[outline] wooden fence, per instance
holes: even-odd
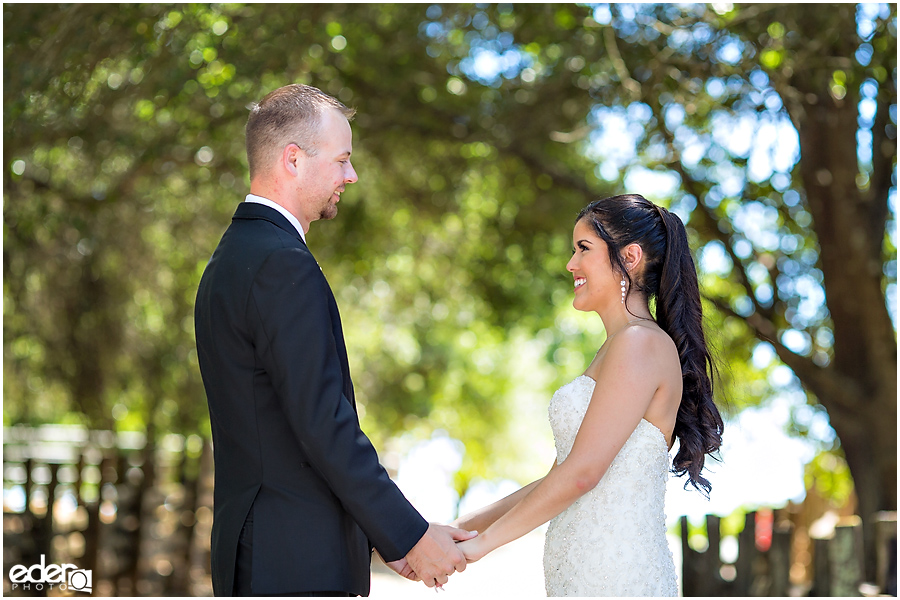
[[[57,589],[32,585],[30,589],[14,588],[8,578],[12,565],[39,565],[42,554],[46,564],[72,563],[91,572],[94,596],[210,596],[212,591],[209,575],[209,535],[212,519],[212,458],[210,444],[197,437],[166,436],[158,446],[146,443],[143,434],[113,434],[107,431],[90,432],[78,427],[51,426],[34,428],[16,427],[4,429],[4,556],[4,595],[61,595]]]
[[[792,576],[792,570],[797,563],[795,552],[797,533],[790,520],[774,518],[774,510],[746,513],[743,530],[737,535],[737,556],[734,562],[723,562],[721,549],[720,518],[712,515],[706,516],[706,549],[701,552],[690,547],[688,519],[681,517],[682,556],[682,590],[685,597],[710,596],[826,596],[897,595],[897,521],[895,512],[879,514],[876,519],[877,545],[879,549],[877,565],[878,581],[870,583],[863,582],[862,524],[858,517],[844,518],[835,526],[831,535],[822,539],[812,539],[803,531],[807,547],[811,547],[809,562],[810,580]]]
[[[67,426],[17,427],[4,429],[4,483],[3,548],[4,596],[73,595],[49,589],[13,589],[8,574],[13,565],[38,565],[43,554],[46,564],[71,563],[92,572],[94,596],[210,596],[209,539],[212,520],[212,455],[210,443],[196,436],[166,435],[158,446],[147,443],[143,434],[118,434]],[[682,580],[683,596],[842,596],[886,594],[896,596],[897,538],[896,513],[879,515],[876,526],[878,551],[878,581],[864,584],[859,519],[844,520],[829,539],[809,539],[807,531],[796,531],[789,519],[776,518],[777,512],[761,511],[747,514],[729,561],[723,561],[719,517],[706,516],[705,551],[692,549],[687,518],[681,520],[683,564]],[[791,571],[798,562],[796,544],[799,533],[811,552],[804,558],[812,575],[800,582]]]

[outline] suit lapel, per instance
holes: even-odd
[[[338,308],[333,293],[329,293],[329,306],[331,312],[333,333],[340,362],[343,376],[343,391],[345,395],[356,410],[355,395],[350,374],[349,365]],[[329,292],[331,291],[329,284]]]

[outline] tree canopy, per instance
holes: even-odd
[[[192,309],[200,273],[248,186],[243,129],[251,102],[291,81],[315,85],[355,108],[354,159],[361,180],[345,192],[336,221],[314,224],[309,242],[333,285],[342,311],[365,428],[380,445],[399,432],[444,429],[467,446],[459,491],[475,476],[494,476],[528,445],[512,439],[511,414],[580,370],[602,336],[602,326],[571,309],[566,271],[573,215],[591,199],[624,191],[643,193],[684,218],[701,273],[711,337],[726,365],[722,399],[734,410],[786,392],[808,396],[794,418],[798,435],[808,434],[813,420],[827,415],[839,438],[822,449],[844,453],[854,478],[864,519],[877,509],[896,509],[896,331],[890,307],[896,302],[896,5],[390,5],[95,5],[4,5],[4,422],[74,421],[97,427],[206,432],[208,418],[194,350]]]

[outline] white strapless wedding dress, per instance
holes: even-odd
[[[551,521],[545,538],[544,561],[545,584],[548,596],[677,596],[677,582],[673,558],[667,543],[664,504],[666,486],[669,470],[669,456],[666,440],[660,429],[642,419],[613,461],[600,483]],[[549,417],[555,440],[558,464],[563,462],[570,452],[593,392],[595,381],[583,375],[557,390],[549,404]]]

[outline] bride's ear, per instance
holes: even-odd
[[[623,248],[621,254],[623,262],[626,268],[630,273],[635,271],[636,268],[639,267],[643,257],[643,251],[640,245],[636,243],[632,243]]]

